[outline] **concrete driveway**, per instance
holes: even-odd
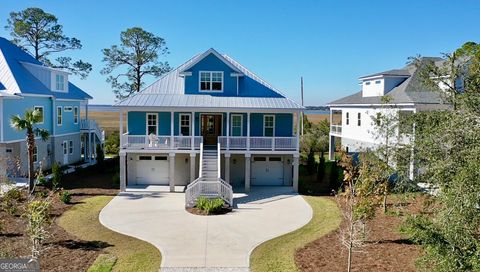
[[[224,215],[210,216],[201,216],[190,214],[184,210],[184,193],[179,193],[136,191],[121,193],[110,202],[100,213],[100,222],[107,227],[115,231],[147,241],[155,246],[162,252],[162,268],[200,267],[249,268],[249,253],[259,244],[265,241],[297,229],[309,222],[312,216],[312,210],[302,197],[294,193],[289,187],[254,187],[249,194],[234,194],[235,208],[232,212]]]

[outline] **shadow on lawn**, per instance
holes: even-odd
[[[61,241],[50,243],[50,245],[55,245],[71,249],[92,250],[96,251],[109,247],[110,247],[114,245],[101,241],[86,241],[66,240],[61,240]]]

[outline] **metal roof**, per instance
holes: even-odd
[[[439,104],[443,102],[441,94],[435,90],[432,90],[423,84],[419,75],[417,67],[411,63],[401,70],[408,71],[410,76],[386,94],[392,98],[391,104],[415,103],[420,104]],[[367,105],[374,104],[382,104],[381,100],[382,96],[366,97],[362,97],[362,90],[352,95],[347,96],[326,104],[331,106],[336,105],[350,105],[354,104],[356,105],[363,104]],[[439,58],[433,58],[425,57],[420,61],[424,62],[433,60],[438,62],[442,59]]]
[[[394,76],[409,77],[411,74],[409,70],[407,69],[391,69],[393,70],[384,71],[382,72],[369,75],[360,77],[360,79],[368,78],[372,77],[381,76]]]
[[[24,64],[29,64],[37,66],[42,66],[44,65],[28,53],[4,38],[0,36],[0,79],[4,92],[11,94],[26,94],[47,95],[62,99],[79,99],[77,100],[91,99],[92,97],[73,84],[69,82],[69,90],[67,93],[53,92],[25,68]]]
[[[221,55],[224,60],[228,62],[245,76],[250,78],[278,94],[278,97],[219,96],[213,96],[206,94],[184,94],[184,78],[180,75],[186,68],[190,67],[208,55],[203,53],[195,56],[183,64],[166,74],[162,76],[155,82],[138,93],[128,98],[117,103],[115,106],[124,107],[154,107],[177,108],[205,108],[252,109],[273,109],[280,110],[284,109],[293,110],[301,110],[305,108],[281,93],[281,92],[230,57],[226,55]],[[211,52],[212,48],[206,52]]]

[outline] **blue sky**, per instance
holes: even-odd
[[[480,42],[480,1],[472,0],[444,1],[440,0],[374,1],[295,1],[281,0],[260,1],[256,0],[238,1],[204,0],[158,1],[111,1],[3,0],[0,6],[0,36],[9,37],[9,33],[3,28],[10,11],[15,11],[34,6],[56,15],[64,26],[64,33],[82,40],[83,49],[67,54],[90,62],[94,68],[87,80],[72,78],[73,82],[95,97],[92,103],[113,104],[114,98],[109,85],[99,71],[103,67],[101,49],[119,43],[119,33],[129,27],[139,26],[164,38],[171,52],[166,58],[172,67],[179,65],[194,55],[211,47],[228,54],[295,100],[300,100],[300,76],[304,76],[305,105],[320,105],[357,91],[359,76],[403,66],[409,56],[422,55],[437,56],[442,52],[450,52],[467,41]],[[154,78],[148,78],[147,83],[153,82]]]

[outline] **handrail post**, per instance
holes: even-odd
[[[199,169],[199,178],[201,178],[203,173],[202,174],[203,166],[203,142],[201,142],[200,145],[200,152]]]
[[[221,177],[221,168],[220,170],[221,164],[220,147],[220,143],[217,143],[217,155],[218,153],[217,162],[217,175],[220,180]]]

